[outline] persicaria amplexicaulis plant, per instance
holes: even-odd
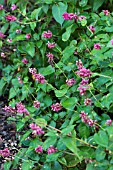
[[[100,0],[96,1],[67,1],[56,1],[48,0],[38,1],[2,0],[0,6],[0,71],[0,98],[3,104],[3,111],[8,118],[8,123],[14,123],[16,127],[15,137],[18,141],[15,150],[15,155],[13,155],[13,146],[11,149],[3,140],[4,145],[0,150],[0,155],[3,162],[7,161],[4,165],[4,170],[11,169],[31,169],[50,170],[59,169],[59,170],[70,169],[105,170],[113,170],[112,162],[113,142],[112,131],[113,133],[113,117],[112,113],[113,107],[113,77],[112,73],[113,65],[113,39],[112,35],[113,25],[113,12],[112,14],[113,5],[111,1],[104,1]]]

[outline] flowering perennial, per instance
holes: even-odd
[[[75,73],[81,77],[86,77],[90,78],[91,74],[92,74],[90,70],[83,67],[84,68],[78,69],[80,70]]]
[[[34,101],[33,105],[35,108],[39,108],[40,106],[40,102],[38,101]]]
[[[52,37],[52,33],[49,29],[47,33],[47,31],[44,31],[43,35],[42,33],[42,37],[47,38],[51,38]]]
[[[110,119],[106,121],[106,125],[111,125],[112,124],[112,120]]]
[[[25,64],[29,63],[27,62],[29,61],[25,58],[21,61]]]
[[[18,19],[16,17],[11,15],[7,15],[5,18],[7,19],[5,20],[12,22],[12,21],[16,21]]]
[[[51,145],[47,150],[48,155],[49,154],[54,153],[57,151],[57,147],[56,149],[55,147]]]
[[[61,110],[62,109],[62,105],[61,107],[60,103],[56,103],[56,104],[51,105],[51,108],[52,110],[57,112]]]
[[[91,105],[91,99],[90,98],[86,98],[84,101],[84,103],[86,106]]]
[[[68,79],[67,78],[66,83],[68,86],[73,86],[71,85],[75,84],[75,82],[76,82],[74,78],[70,78],[72,79]]]
[[[83,111],[82,111],[80,115],[81,118],[83,122],[90,126],[93,126],[96,122],[96,121],[89,118],[87,114]]]
[[[103,10],[104,15],[108,16],[109,15],[109,11],[107,10]]]
[[[4,157],[6,157],[10,156],[10,152],[8,148],[3,149],[5,150],[0,150],[0,155]]]
[[[11,107],[12,106],[6,106],[2,109],[5,110],[7,112],[11,113],[15,113],[16,111],[16,109]]]
[[[65,12],[62,16],[64,19],[65,20],[72,20],[73,19],[78,20],[78,16],[77,15],[73,13],[69,13]]]
[[[54,43],[50,43],[49,40],[47,44],[48,48],[50,48],[50,49],[55,47],[57,45],[53,42]]]
[[[96,43],[98,44],[94,44],[94,48],[98,50],[102,49],[101,48],[100,43]]]
[[[53,59],[53,54],[49,52],[46,56],[48,57],[48,62],[51,63],[52,63]]]
[[[93,33],[95,32],[95,27],[91,25],[92,26],[89,26],[90,31]]]
[[[3,32],[0,32],[0,38],[4,38],[5,36]]]
[[[14,4],[13,3],[11,7],[12,11],[13,11],[18,7]]]
[[[44,132],[41,127],[33,123],[28,126],[33,130],[32,134],[37,135],[45,134],[44,133]]]
[[[23,102],[20,102],[16,104],[17,109],[17,113],[21,113],[20,114],[24,113],[25,115],[29,115],[29,112],[28,111],[22,103]]]
[[[39,145],[36,149],[35,147],[35,152],[38,153],[42,153],[43,151],[43,149],[41,145]]]
[[[34,79],[37,79],[35,80],[42,84],[46,83],[45,82],[45,77],[41,74],[40,73],[36,74],[36,69],[34,68],[29,68],[29,72],[33,75]]]

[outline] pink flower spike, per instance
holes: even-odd
[[[49,52],[46,56],[48,57],[48,62],[52,63],[53,59],[53,54]]]
[[[71,13],[68,14],[69,20],[73,20],[75,18],[75,14]]]
[[[41,145],[39,145],[36,149],[35,147],[35,152],[38,153],[42,153],[43,151],[43,149]]]
[[[18,78],[18,80],[19,84],[23,84],[23,82],[21,78],[21,76],[16,77]]]
[[[98,44],[94,44],[94,48],[97,50],[100,50],[101,48],[100,43],[96,43]]]
[[[12,43],[12,39],[7,39],[7,42]]]
[[[112,124],[112,120],[110,119],[106,121],[106,125],[111,125]]]
[[[69,15],[66,11],[62,16],[64,19],[65,20],[69,20]]]
[[[83,68],[83,64],[81,60],[79,59],[80,60],[76,61],[76,66],[77,64],[78,69],[82,69]]]
[[[17,20],[17,18],[16,17],[11,15],[8,15],[4,18],[8,21],[11,22]]]
[[[57,147],[56,149],[55,147],[51,145],[47,150],[48,155],[49,154],[54,153],[57,151]]]
[[[15,113],[16,111],[16,109],[11,107],[12,106],[6,106],[2,109],[5,110],[7,112],[11,113]]]
[[[23,102],[20,102],[16,104],[17,110],[18,113],[22,114],[23,113],[28,116],[29,114],[29,112],[28,111],[22,103]]]
[[[113,46],[113,40],[112,38],[111,43]]]
[[[57,112],[61,110],[62,108],[62,106],[58,103],[51,105],[51,108],[52,110]]]
[[[22,30],[17,29],[16,32],[17,34],[22,32],[20,31]]]
[[[3,10],[3,5],[0,4],[0,10]]]
[[[47,44],[48,48],[50,48],[50,49],[55,47],[57,45],[54,43],[50,43],[49,40]]]
[[[36,74],[36,68],[29,68],[29,72],[32,74]]]
[[[14,11],[17,7],[14,3],[11,7],[12,11]]]
[[[75,83],[76,82],[74,78],[73,78],[66,80],[67,85],[69,86],[73,86]]]
[[[30,34],[26,34],[26,39],[30,39],[31,37],[31,35]]]
[[[84,19],[86,19],[86,17],[84,16],[79,16],[79,20],[82,21]]]
[[[42,74],[38,73],[40,74],[33,74],[35,79],[37,79],[35,80],[42,84],[46,83],[45,82],[45,78]]]
[[[89,26],[90,31],[93,33],[95,32],[95,30],[94,26]]]
[[[87,90],[88,88],[89,87],[84,87],[80,85],[77,90],[81,91],[80,92],[80,96],[81,94],[83,96]]]
[[[0,150],[0,155],[4,156],[2,157],[6,157],[10,156],[10,152],[8,148],[3,149],[5,150]]]
[[[76,51],[75,50],[74,55],[77,55],[79,53]]]
[[[42,33],[42,37],[47,38],[51,38],[52,37],[52,33],[49,29],[47,33],[47,31],[44,31],[43,35]]]
[[[28,60],[25,58],[21,61],[25,64],[28,64]]]
[[[33,123],[28,126],[33,130],[32,134],[39,135],[44,134],[44,132],[41,127]]]
[[[37,101],[34,101],[33,106],[36,108],[40,108],[40,103],[37,99]]]
[[[4,54],[2,51],[1,56],[2,58],[6,58],[5,52]]]
[[[5,36],[3,32],[0,32],[0,38],[4,38]]]
[[[108,16],[109,15],[109,11],[107,10],[103,10],[104,15]]]
[[[84,101],[84,103],[86,106],[91,105],[91,101],[92,102],[90,98],[86,98]]]

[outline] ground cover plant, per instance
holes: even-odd
[[[21,168],[23,170],[77,170],[112,170],[113,168],[113,80],[113,12],[112,14],[113,1],[103,0],[64,0],[28,0],[2,0],[0,6],[0,73],[1,77],[0,82],[0,92],[1,98],[6,100],[3,110],[7,112],[7,114],[12,113],[12,116],[8,118],[7,122],[16,122],[17,136],[16,136],[19,141],[16,155],[10,160],[4,163],[4,170]],[[9,148],[0,149],[0,156],[4,158],[9,158],[12,153]]]

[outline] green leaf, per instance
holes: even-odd
[[[26,38],[24,34],[23,35],[19,35],[17,36],[13,39],[13,43],[19,41],[25,40]]]
[[[42,118],[39,118],[35,119],[36,124],[40,126],[41,127],[46,127],[47,123],[48,122],[44,119]]]
[[[19,87],[19,83],[17,78],[13,79],[12,78],[12,83],[15,88]]]
[[[108,26],[110,27],[105,27],[104,31],[109,32],[113,32],[113,26]]]
[[[12,87],[11,89],[10,87],[9,95],[9,99],[10,99],[16,96],[17,95],[17,91]]]
[[[113,101],[113,99],[112,101],[113,97],[112,93],[108,93],[108,94],[102,97],[101,102],[101,103],[103,107],[107,107],[109,109],[111,103],[112,105]]]
[[[46,162],[50,162],[55,161],[58,159],[59,153],[53,153],[46,156]]]
[[[62,135],[66,135],[70,133],[74,128],[74,125],[70,125],[68,126],[62,130],[61,131]]]
[[[95,152],[96,156],[96,160],[99,161],[101,161],[105,159],[106,154],[103,148],[99,147],[98,147]]]
[[[52,165],[52,170],[62,170],[62,166],[58,163],[60,162],[55,161],[53,167]]]
[[[35,47],[34,43],[30,42],[31,43],[27,43],[26,46],[26,52],[33,57],[35,53]]]
[[[44,147],[44,149],[46,149],[50,147],[50,145],[54,145],[56,143],[58,136],[53,136],[49,137],[45,140],[43,145]]]
[[[89,137],[90,133],[88,126],[87,126],[83,123],[81,123],[78,127],[78,132],[79,130],[80,137],[85,138]]]
[[[77,103],[78,99],[75,97],[69,97],[71,98],[67,99],[66,100],[61,102],[61,104],[64,108],[69,109],[73,109],[74,108],[76,103]]]
[[[26,139],[29,135],[31,132],[30,130],[28,131],[23,135],[21,136],[20,143],[22,143],[22,141]],[[25,149],[25,148],[24,147],[24,149]]]
[[[67,8],[67,5],[61,2],[57,3],[59,4],[54,4],[52,7],[52,13],[54,18],[57,22],[61,24],[61,27],[64,21],[63,17],[62,16],[63,13],[66,12]]]
[[[9,170],[11,165],[11,162],[5,162],[4,165],[4,170]]]
[[[63,142],[69,150],[71,150],[75,155],[79,155],[77,153],[76,140],[76,133],[73,129],[73,133],[72,131],[71,136],[68,136],[62,137],[62,140]]]
[[[5,79],[1,78],[0,83],[0,95],[4,94],[3,93],[3,89],[7,82],[3,80]]]
[[[31,18],[34,19],[38,20],[38,17],[41,11],[42,7],[39,8],[34,10],[31,14]]]
[[[31,162],[29,161],[24,161],[22,164],[22,170],[31,170]]]
[[[80,6],[83,7],[87,5],[88,1],[89,0],[81,0],[79,3]]]
[[[68,46],[64,49],[63,54],[63,56],[62,59],[64,63],[71,55],[73,55],[74,52],[76,48],[74,45],[70,45],[72,46]]]
[[[94,141],[99,145],[104,147],[108,147],[108,136],[106,132],[101,130],[102,131],[98,131],[100,132],[94,134]]]
[[[31,22],[30,24],[31,30],[32,28],[33,32],[36,26],[36,22]]]
[[[18,132],[22,127],[23,127],[25,123],[21,122],[17,122],[16,127]]]
[[[87,20],[86,19],[82,19],[81,21],[81,25],[84,26],[86,26],[87,22]]]
[[[108,48],[113,48],[113,46],[111,42],[111,40],[110,40],[107,45]]]
[[[2,46],[2,41],[0,39],[0,49]]]
[[[9,26],[9,23],[6,23],[2,26],[1,31],[1,32],[5,33],[7,30]]]
[[[67,88],[61,90],[57,90],[53,91],[55,92],[56,97],[60,97],[64,96],[67,92]]]
[[[67,41],[69,39],[71,32],[71,31],[73,24],[72,25],[67,28],[66,27],[66,32],[62,35],[62,39],[63,41]]]
[[[47,106],[45,107],[49,107],[52,103],[52,100],[50,96],[48,95],[47,94],[44,98],[44,104]]]
[[[47,76],[45,75],[49,75],[55,72],[55,70],[50,64],[49,66],[42,68],[39,69],[39,71],[42,75]]]
[[[46,4],[51,4],[53,1],[54,0],[44,0]]]
[[[94,0],[93,3],[93,11],[97,11],[99,7],[103,6],[101,5],[106,1],[104,0]]]

